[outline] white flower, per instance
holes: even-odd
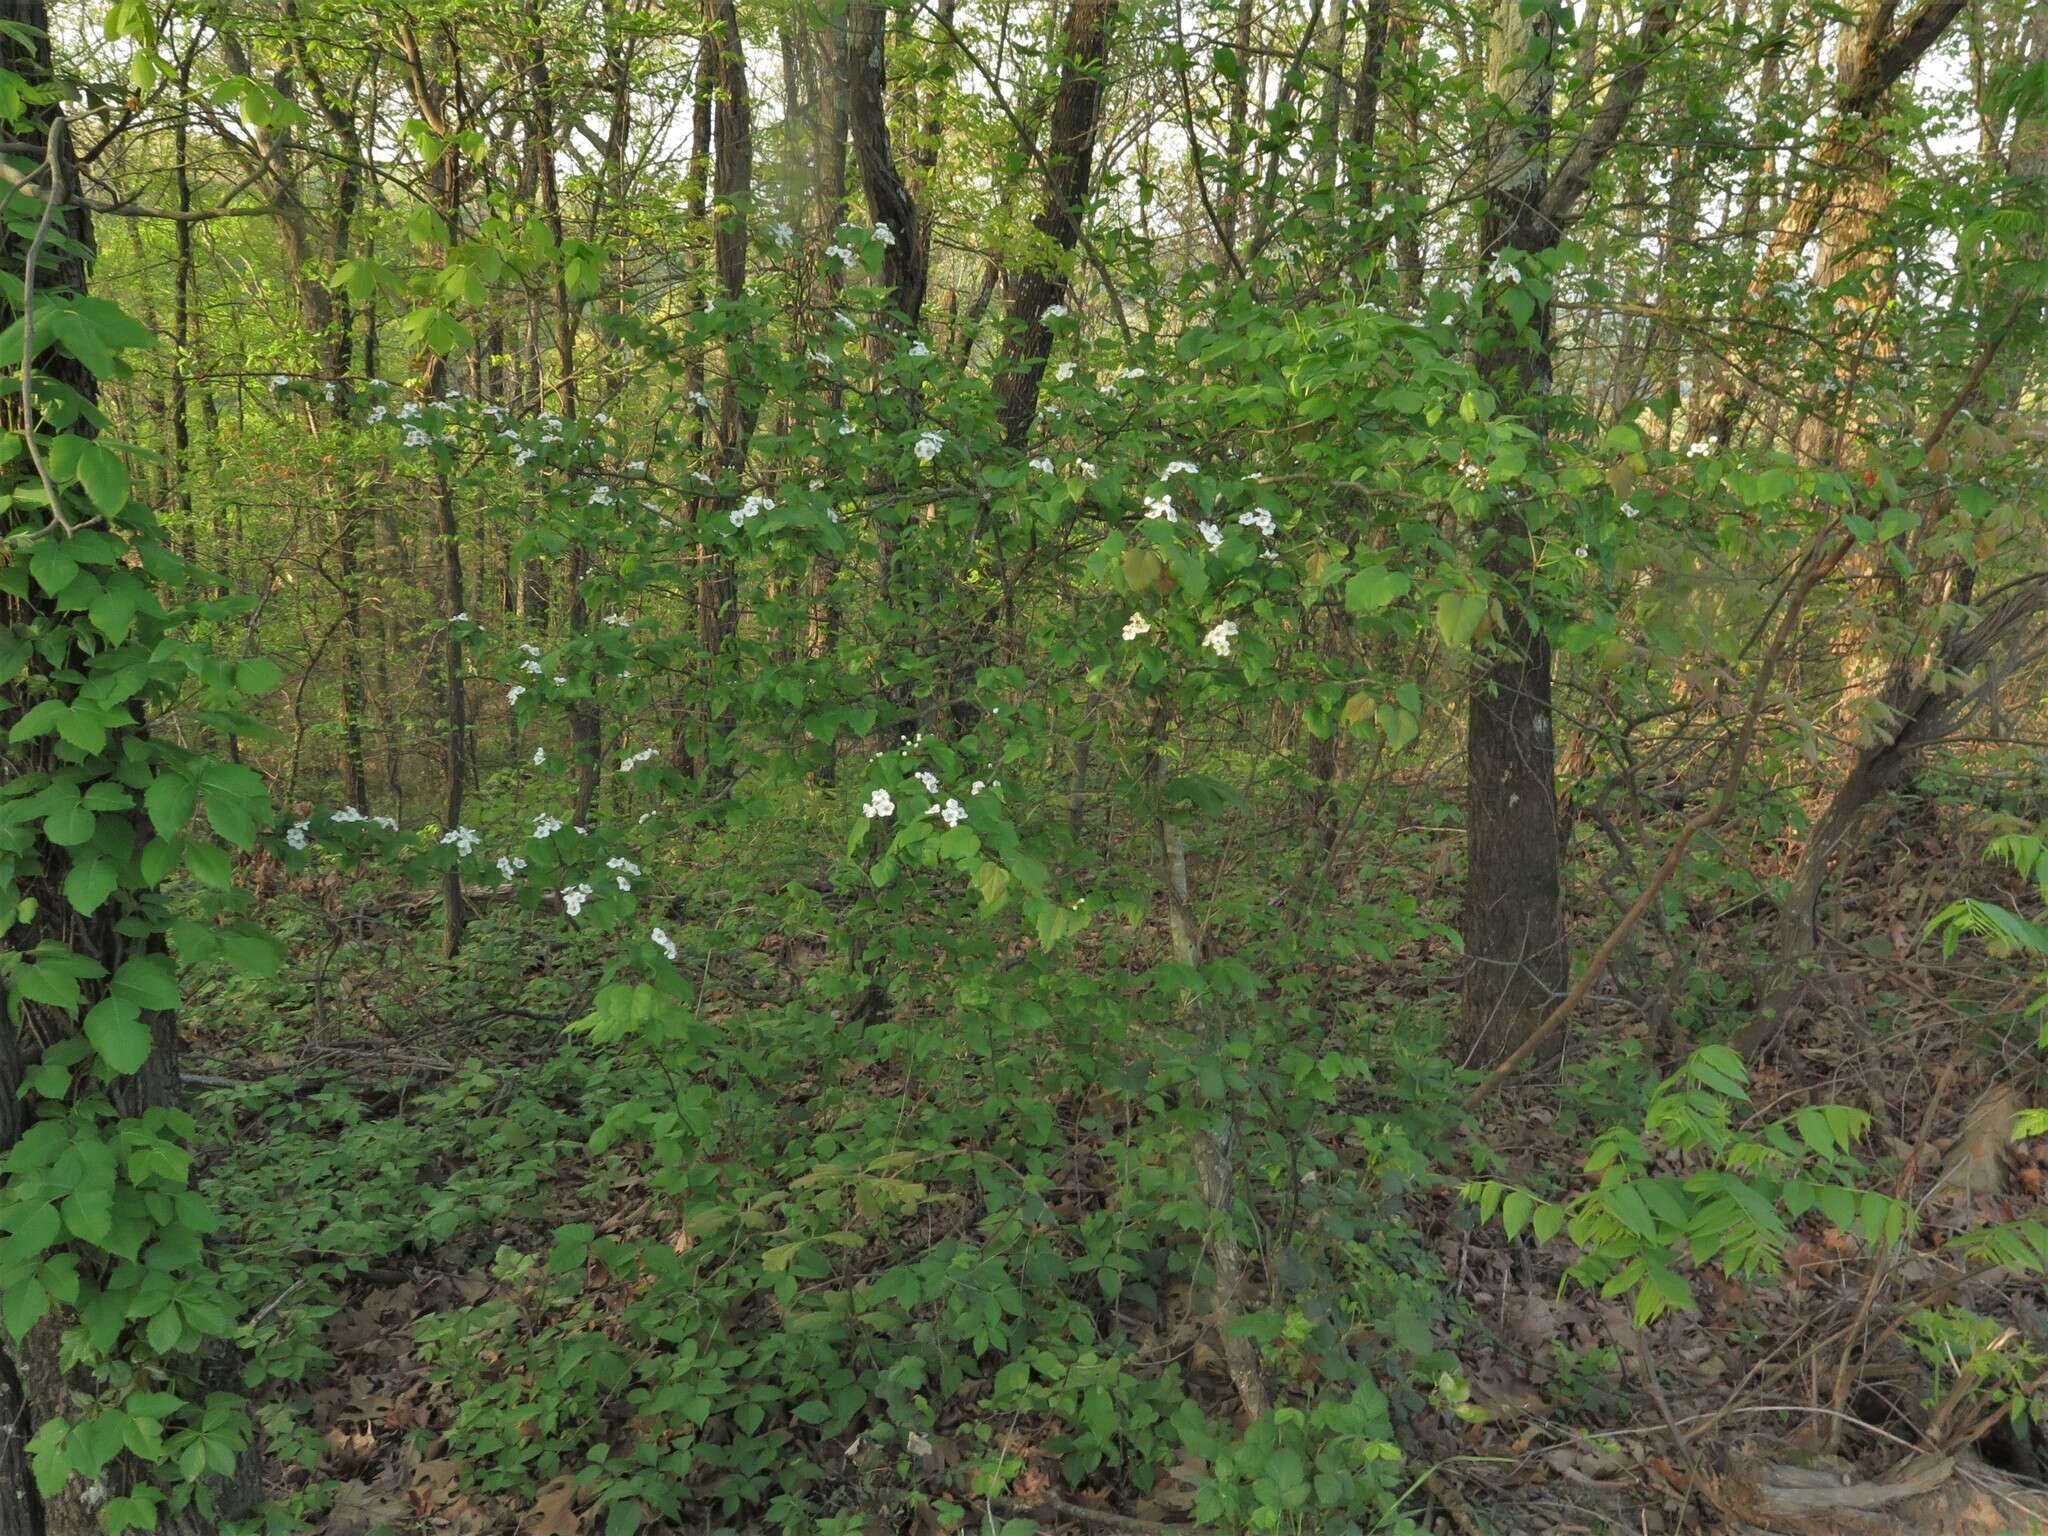
[[[443,845],[454,845],[459,856],[468,857],[480,843],[480,835],[473,829],[466,826],[459,826],[443,834],[439,841]]]
[[[1589,547],[1583,544],[1578,544],[1575,548],[1574,552],[1576,557],[1582,560],[1588,559],[1590,555]]]
[[[1233,621],[1223,620],[1218,623],[1207,632],[1202,643],[1208,649],[1220,657],[1228,657],[1231,653],[1231,643],[1239,628]]]
[[[449,621],[451,627],[456,624],[469,623],[470,617],[466,611],[456,613]]]
[[[500,855],[495,862],[502,878],[508,882],[512,881],[518,872],[527,868],[527,862],[521,857]]]
[[[283,836],[288,847],[294,850],[303,850],[307,847],[310,822],[302,820],[291,825]]]
[[[1224,541],[1222,533],[1215,524],[1205,521],[1197,523],[1198,531],[1211,551],[1220,550]]]
[[[843,420],[838,425],[837,430],[837,434],[841,436],[852,435],[856,429],[850,422]]]
[[[371,818],[371,823],[389,832],[396,832],[400,828],[396,819],[389,816],[381,815]]]
[[[536,746],[531,759],[532,766],[537,768],[545,765],[547,759],[544,747]]]
[[[967,812],[957,799],[948,798],[942,807],[937,808],[937,813],[948,829],[956,827],[967,818]]]
[[[1191,461],[1177,460],[1168,464],[1162,473],[1161,479],[1169,478],[1176,474],[1199,474],[1199,466]]]
[[[630,621],[624,617],[615,613],[607,613],[601,621],[606,625],[619,628],[630,628]]]
[[[1098,470],[1091,462],[1084,460],[1076,460],[1075,469],[1086,479],[1092,481],[1098,478]]]
[[[776,504],[774,500],[760,493],[750,493],[740,505],[728,514],[729,520],[734,528],[743,527],[747,521],[775,508]]]
[[[654,759],[659,754],[657,749],[650,747],[634,753],[622,759],[618,770],[623,773],[632,771],[639,766]]]
[[[1252,511],[1240,513],[1236,521],[1241,525],[1253,528],[1261,534],[1268,537],[1275,533],[1275,522],[1271,510],[1259,508]]]
[[[1133,611],[1122,630],[1122,637],[1127,642],[1135,640],[1151,632],[1152,627],[1147,619],[1141,613]]]
[[[330,814],[330,822],[335,824],[360,823],[367,819],[362,812],[350,804]]]
[[[584,905],[594,894],[593,888],[587,884],[579,884],[563,889],[560,893],[567,915],[573,918],[579,916]]]
[[[558,687],[567,686],[569,679],[564,675],[558,675],[553,676],[552,683]]]
[[[372,406],[366,415],[366,423],[373,425],[382,422],[389,413],[387,409],[383,404],[379,403]]]
[[[691,391],[688,397],[690,403],[700,409],[707,410],[711,408],[712,403],[706,394],[699,388]]]
[[[898,243],[898,238],[894,230],[886,222],[877,222],[872,232],[872,237],[886,247],[895,247]]]
[[[588,505],[596,507],[611,506],[613,499],[613,492],[610,486],[601,484],[593,488]]]
[[[529,448],[521,447],[514,452],[515,467],[523,467],[534,460],[538,456],[536,450]]]
[[[1690,444],[1687,450],[1688,456],[1694,458],[1704,458],[1712,455],[1715,446],[1709,441],[1699,440]]]
[[[1069,311],[1064,304],[1055,303],[1047,307],[1044,313],[1045,320],[1063,319],[1068,317]]]
[[[564,824],[558,819],[546,813],[535,816],[535,824],[531,835],[536,839],[545,839],[562,830]]]
[[[1517,266],[1504,254],[1495,254],[1488,272],[1489,279],[1497,283],[1519,284],[1522,279],[1522,275]]]
[[[1145,369],[1138,367],[1126,367],[1120,374],[1121,379],[1132,380],[1147,377]]]
[[[1631,502],[1625,502],[1620,509],[1624,517],[1630,520],[1638,518],[1641,514],[1641,510]]]
[[[921,340],[912,341],[907,354],[912,357],[923,358],[931,355],[927,344]]]
[[[402,436],[402,446],[407,449],[420,449],[430,445],[431,439],[428,434],[419,428],[408,426]]]
[[[1482,483],[1485,473],[1484,468],[1475,462],[1467,461],[1461,467],[1461,472],[1466,480],[1475,485]]]
[[[676,961],[678,957],[678,947],[662,927],[654,927],[648,937],[665,955],[672,962]]]
[[[1072,361],[1062,361],[1054,368],[1054,377],[1056,382],[1065,382],[1071,380],[1076,371],[1076,364]]]
[[[776,244],[783,247],[789,247],[794,241],[794,231],[791,225],[785,221],[779,221],[771,226],[770,231],[771,236]]]
[[[969,791],[971,796],[979,795],[986,786],[985,782],[980,780],[974,780]]]
[[[944,441],[943,435],[936,431],[928,430],[920,434],[913,448],[914,454],[920,462],[928,465],[938,456],[942,449]]]
[[[274,391],[281,391],[289,386],[290,381],[287,376],[281,374],[272,376],[269,384]]]
[[[1163,494],[1146,497],[1144,516],[1146,520],[1163,520],[1169,523],[1177,523],[1178,518],[1169,496]]]
[[[826,257],[837,260],[841,264],[847,266],[854,265],[857,259],[854,252],[847,247],[835,243],[827,246],[823,252]]]
[[[893,799],[885,789],[874,789],[863,808],[863,814],[870,820],[889,816],[894,813],[895,805]]]
[[[940,788],[940,783],[935,774],[928,770],[920,770],[913,775],[914,779],[923,786],[927,793],[936,795]]]

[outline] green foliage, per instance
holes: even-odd
[[[1473,1181],[1463,1191],[1485,1223],[1498,1219],[1509,1238],[1526,1232],[1541,1244],[1566,1236],[1580,1252],[1568,1275],[1604,1297],[1631,1296],[1638,1324],[1696,1304],[1685,1270],[1710,1265],[1736,1280],[1779,1273],[1794,1223],[1811,1213],[1879,1248],[1897,1245],[1914,1224],[1910,1206],[1861,1182],[1868,1171],[1854,1151],[1868,1130],[1867,1113],[1837,1105],[1813,1105],[1757,1127],[1738,1124],[1735,1111],[1746,1102],[1747,1071],[1727,1047],[1703,1047],[1653,1093],[1639,1130],[1621,1124],[1597,1136],[1582,1168],[1596,1183],[1559,1201],[1495,1180]]]

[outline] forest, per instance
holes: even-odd
[[[2048,112],[2047,0],[0,0],[0,1536],[599,1536],[779,1532],[821,1536],[1676,1536],[1994,1536],[2048,1519]]]

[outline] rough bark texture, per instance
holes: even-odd
[[[1500,594],[1504,625],[1475,669],[1468,706],[1467,801],[1468,868],[1463,927],[1468,968],[1461,1042],[1468,1062],[1491,1065],[1513,1048],[1563,993],[1570,962],[1563,928],[1551,693],[1551,647],[1529,610],[1529,538],[1525,512],[1511,500],[1495,510],[1487,538],[1486,564]],[[1519,0],[1506,0],[1498,7],[1489,74],[1503,120],[1494,143],[1482,237],[1484,254],[1538,252],[1553,243],[1555,226],[1543,211],[1553,87],[1549,56],[1555,14],[1546,9],[1527,16]],[[1551,376],[1549,308],[1539,304],[1523,334],[1502,339],[1483,361],[1509,409],[1540,412]]]
[[[888,227],[895,241],[885,247],[881,275],[900,325],[914,331],[922,311],[928,282],[928,243],[912,195],[896,165],[887,122],[884,11],[880,5],[861,0],[848,11],[846,61],[849,129],[870,213],[877,225]]]
[[[1047,127],[1045,161],[1048,178],[1045,202],[1033,225],[1046,244],[1040,256],[1017,273],[1010,296],[1008,333],[1003,364],[996,382],[999,418],[1007,446],[1017,450],[1025,444],[1036,416],[1038,397],[1051,340],[1044,314],[1064,299],[1068,287],[1067,260],[1078,244],[1090,180],[1103,99],[1103,68],[1115,0],[1072,0],[1065,23],[1060,77]]]

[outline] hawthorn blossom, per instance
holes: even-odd
[[[863,807],[863,814],[870,820],[892,816],[896,807],[893,799],[885,789],[874,789]]]
[[[335,824],[360,823],[367,820],[363,813],[353,806],[349,805],[330,813],[330,822]]]
[[[785,221],[779,221],[770,227],[770,234],[776,244],[785,248],[791,245],[794,239],[794,231],[791,225]]]
[[[584,906],[595,894],[592,887],[587,884],[580,883],[564,889],[559,893],[567,915],[573,918],[579,916]]]
[[[1054,368],[1054,377],[1056,382],[1066,382],[1072,379],[1076,371],[1077,364],[1072,361],[1062,361]]]
[[[1152,626],[1142,613],[1133,611],[1122,630],[1122,638],[1127,642],[1133,641],[1151,632]],[[975,788],[978,793],[979,784]]]
[[[1176,460],[1169,463],[1162,472],[1161,478],[1166,479],[1178,474],[1199,474],[1199,466],[1192,461]]]
[[[1203,521],[1197,524],[1198,531],[1211,551],[1220,550],[1224,541],[1222,533],[1214,523]]]
[[[1712,455],[1714,447],[1710,441],[1700,440],[1690,444],[1687,450],[1688,457],[1695,458],[1704,458]]]
[[[954,828],[967,819],[967,811],[956,798],[948,798],[942,807],[936,808],[936,812],[948,829]]]
[[[913,448],[914,454],[920,462],[928,465],[937,457],[943,448],[944,440],[943,434],[933,430],[928,430],[920,434]]]
[[[527,690],[523,685],[514,685],[507,690],[506,698],[508,705],[516,705]]]
[[[1047,307],[1043,313],[1046,320],[1063,319],[1069,317],[1069,311],[1064,304],[1056,303]]]
[[[389,412],[383,404],[379,403],[372,406],[365,416],[367,424],[374,425],[380,423],[388,416]]]
[[[928,770],[920,770],[913,775],[914,779],[923,786],[927,793],[935,795],[939,792],[940,783],[935,774]]]
[[[1488,270],[1488,276],[1491,281],[1498,283],[1519,284],[1523,277],[1517,266],[1504,254],[1496,253]]]
[[[678,947],[663,928],[657,926],[650,931],[649,938],[664,954],[672,963],[678,959]]]
[[[610,486],[601,484],[592,489],[588,504],[594,507],[603,507],[610,506],[613,501],[613,492]]]
[[[878,221],[872,232],[872,237],[878,242],[886,247],[895,247],[898,243],[898,238],[894,230],[885,222]]]
[[[560,820],[546,813],[535,816],[535,824],[531,835],[538,840],[543,840],[562,830],[564,825]]]
[[[1233,637],[1238,633],[1238,627],[1232,620],[1222,620],[1212,627],[1203,638],[1203,645],[1219,657],[1228,657],[1231,653]]]
[[[908,350],[908,356],[922,358],[931,356],[928,345],[923,340],[917,340],[912,342]]]
[[[1030,460],[1028,466],[1032,470],[1043,473],[1055,473],[1055,465],[1049,457],[1041,456]]]
[[[545,766],[547,760],[544,747],[537,746],[531,760],[532,766],[537,768]]]
[[[622,759],[618,769],[622,773],[630,772],[639,766],[654,759],[658,754],[658,749],[650,747],[634,753]]]
[[[1631,502],[1624,502],[1620,510],[1626,519],[1633,520],[1641,516],[1641,510]]]
[[[1146,497],[1144,516],[1146,520],[1163,520],[1169,523],[1177,523],[1178,518],[1169,496],[1163,494]]]
[[[402,446],[407,449],[418,449],[428,447],[432,441],[429,435],[418,427],[407,426],[402,436]]]
[[[308,833],[311,822],[302,820],[291,825],[284,834],[284,840],[288,847],[297,851],[303,851],[308,845]]]
[[[729,520],[734,528],[741,528],[751,519],[775,508],[776,504],[773,499],[759,493],[750,493],[740,505],[728,514]]]
[[[1276,530],[1275,520],[1270,510],[1263,508],[1238,514],[1237,522],[1242,526],[1251,527],[1264,536],[1269,537],[1273,536]]]
[[[458,826],[442,835],[439,841],[443,845],[453,845],[459,857],[467,857],[474,852],[481,840],[479,834],[473,829],[467,826]]]
[[[517,873],[525,869],[527,864],[523,857],[501,855],[495,860],[496,866],[504,880],[508,882],[513,881]]]

